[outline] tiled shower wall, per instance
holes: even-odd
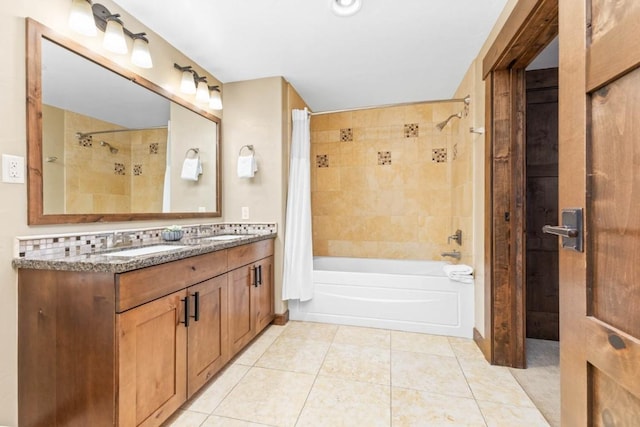
[[[469,151],[455,140],[461,134],[462,120],[454,119],[440,132],[435,126],[452,114],[464,111],[464,105],[459,102],[427,103],[311,116],[311,175],[314,255],[407,259],[441,259],[440,252],[460,247],[447,244],[447,237],[454,232],[453,212],[466,202],[453,195],[453,185],[467,179],[472,173],[461,169],[471,167]]]

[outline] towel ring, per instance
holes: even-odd
[[[246,148],[252,153],[250,154],[254,154],[254,149],[253,145],[245,145],[241,147],[239,151],[239,155],[242,155],[242,152],[244,148]]]
[[[199,155],[199,148],[190,148],[186,151],[185,156],[185,158],[189,158],[189,153],[193,151],[195,155],[194,158],[197,158]]]

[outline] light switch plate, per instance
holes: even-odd
[[[248,220],[249,218],[249,207],[242,207],[241,212],[241,216],[243,220]]]
[[[4,154],[2,154],[2,181],[6,183],[25,183],[25,168],[24,157]]]

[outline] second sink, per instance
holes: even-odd
[[[141,256],[164,252],[184,248],[188,246],[170,245],[154,245],[150,246],[137,248],[118,251],[105,253],[100,255],[106,256],[125,257],[132,257]]]

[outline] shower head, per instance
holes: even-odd
[[[100,141],[100,145],[108,147],[110,151],[112,154],[116,154],[118,153],[118,149],[112,146],[108,143],[104,141]]]
[[[453,117],[462,118],[462,112],[460,112],[455,114],[450,115],[447,119],[442,122],[439,123],[435,126],[439,129],[438,130],[442,131],[443,129]]]

